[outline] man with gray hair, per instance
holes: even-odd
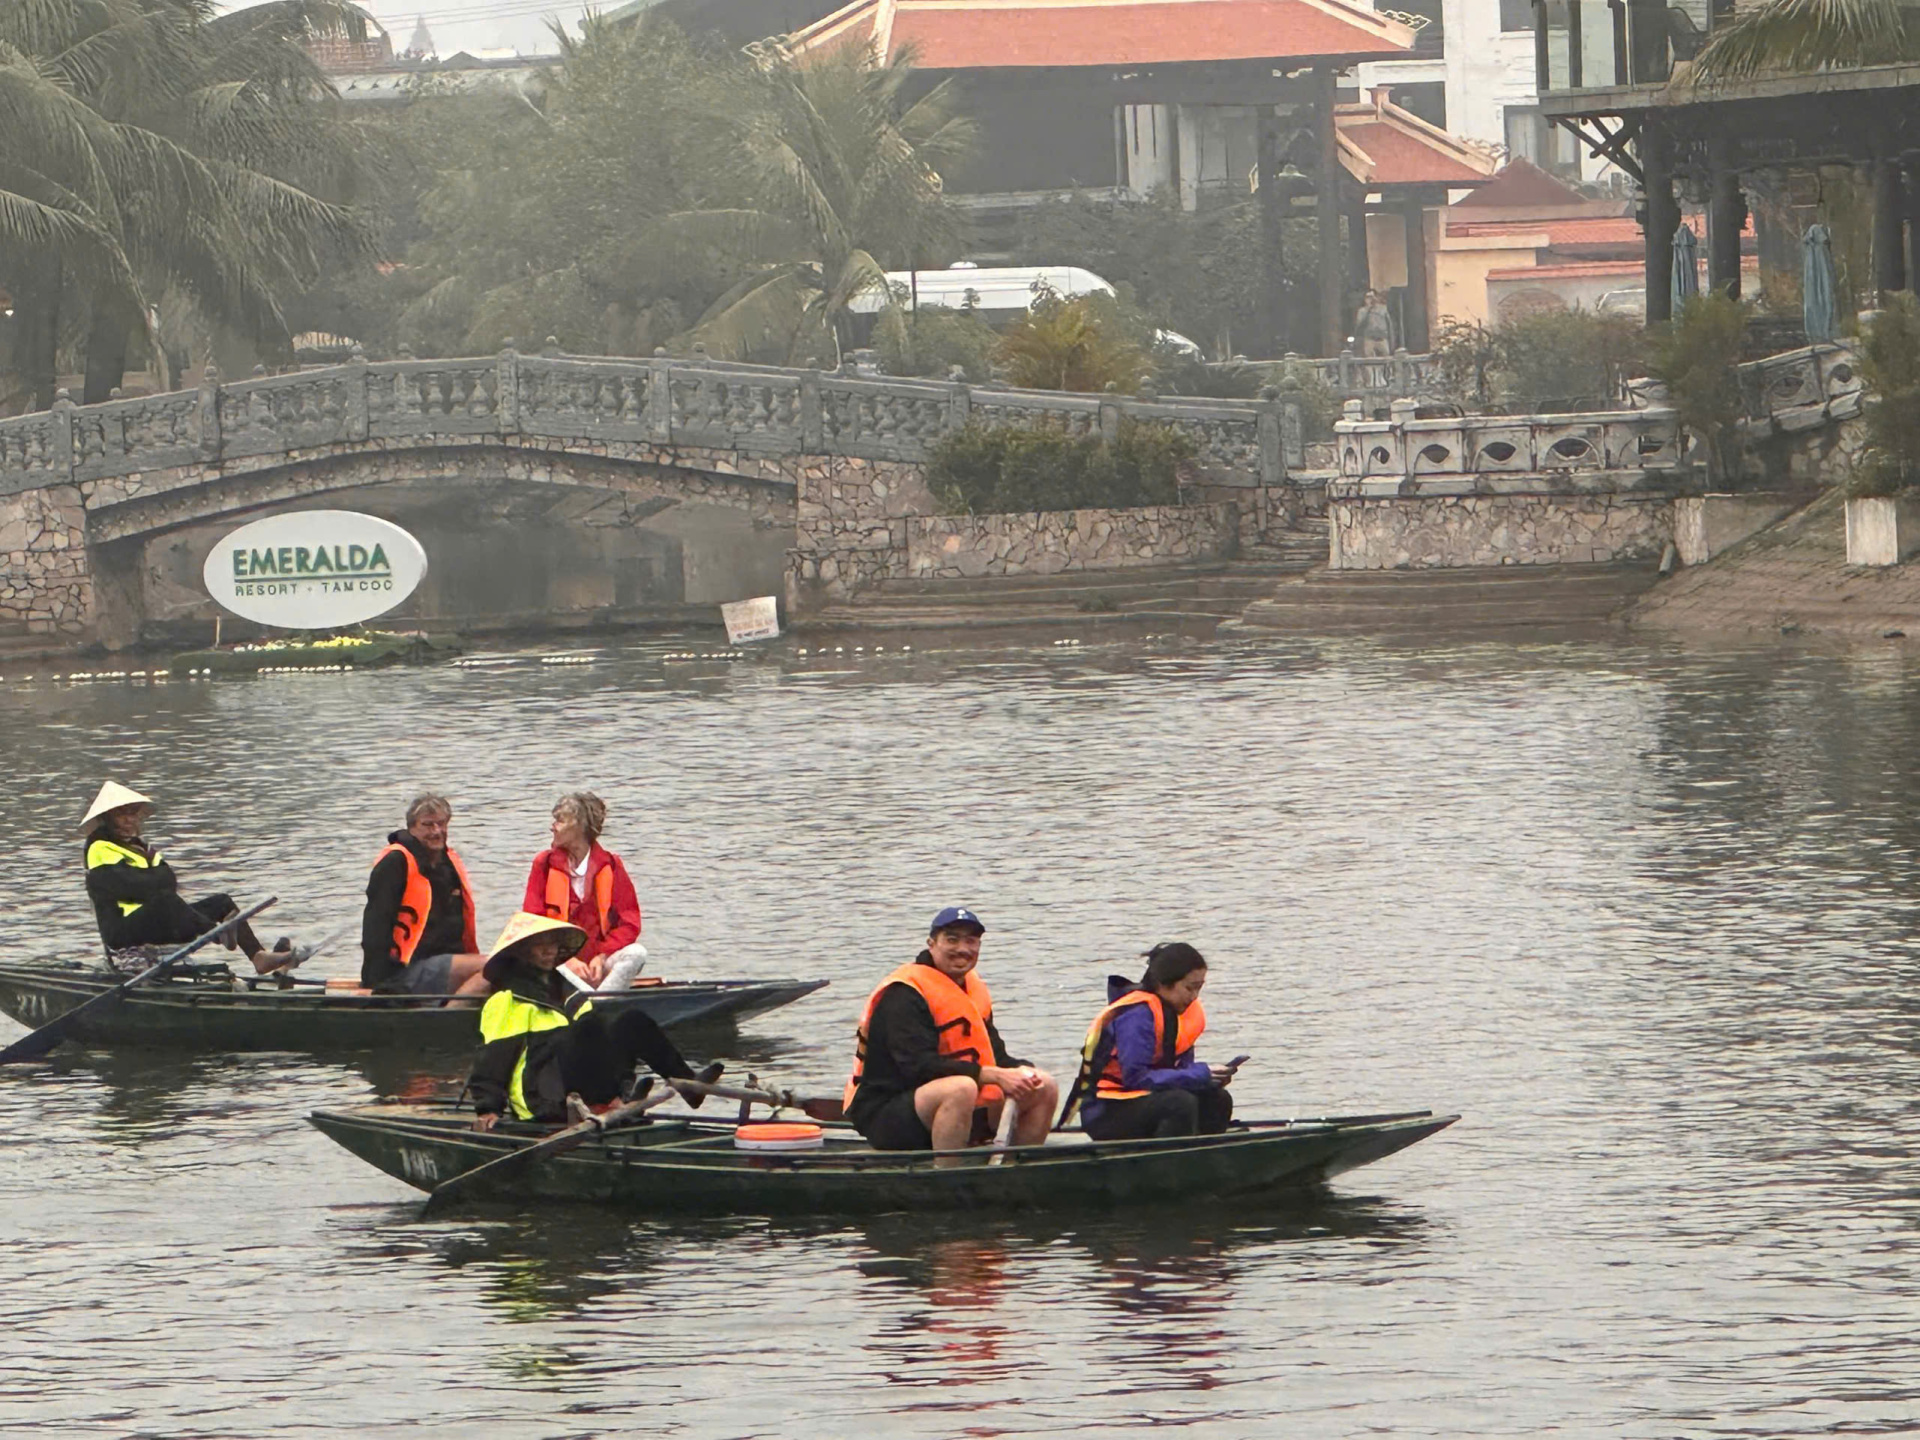
[[[477,944],[473,894],[464,866],[447,841],[453,807],[444,796],[423,792],[408,805],[405,829],[392,832],[370,873],[362,934],[362,984],[377,992],[426,995],[485,994],[489,988],[481,974],[486,961]]]

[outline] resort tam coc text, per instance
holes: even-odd
[[[246,525],[224,537],[209,553],[202,572],[209,596],[227,610],[263,624],[294,629],[319,629],[357,623],[387,612],[413,592],[427,571],[427,556],[418,541],[401,527],[378,517],[347,511],[304,511],[274,516]]]

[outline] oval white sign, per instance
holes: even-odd
[[[280,514],[241,527],[217,542],[202,571],[209,596],[230,612],[265,625],[295,629],[328,629],[356,624],[387,612],[411,594],[427,573],[426,551],[410,533],[389,521],[356,512],[317,510]]]

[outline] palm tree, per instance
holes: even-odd
[[[1718,82],[1746,79],[1769,73],[1796,73],[1890,63],[1920,58],[1920,39],[1908,25],[1914,8],[1897,0],[1770,0],[1738,12],[1730,22],[1716,28],[1695,62],[1692,74],[1699,81]]]
[[[169,291],[184,298],[205,319],[262,341],[286,340],[279,298],[316,275],[323,246],[364,243],[352,211],[323,195],[350,193],[359,168],[332,90],[300,42],[320,30],[364,27],[362,14],[337,0],[273,0],[222,17],[211,0],[16,0],[0,10],[0,277],[14,294],[22,332],[19,357],[38,405],[51,403],[57,345],[64,339],[87,355],[87,400],[103,399],[120,378],[131,336],[143,333],[159,364],[154,305]]]
[[[957,111],[957,93],[947,80],[911,100],[911,55],[883,62],[871,48],[848,45],[814,57],[762,51],[743,102],[713,116],[733,134],[732,188],[748,202],[666,216],[652,238],[670,251],[719,250],[743,255],[751,268],[746,277],[711,305],[691,333],[719,355],[776,352],[790,362],[817,343],[836,356],[847,338],[851,302],[865,292],[884,291],[887,262],[910,266],[954,241],[953,214],[941,201],[941,173],[972,152],[977,127]]]

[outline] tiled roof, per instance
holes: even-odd
[[[910,46],[920,67],[935,70],[1142,65],[1244,60],[1397,59],[1411,53],[1414,32],[1396,22],[1340,0],[858,0],[791,37],[788,46],[798,54],[851,41],[877,43],[890,60]]]
[[[1411,185],[1465,187],[1485,185],[1493,179],[1496,167],[1488,153],[1392,104],[1383,88],[1359,103],[1337,106],[1336,117],[1342,164],[1355,178],[1370,189]]]

